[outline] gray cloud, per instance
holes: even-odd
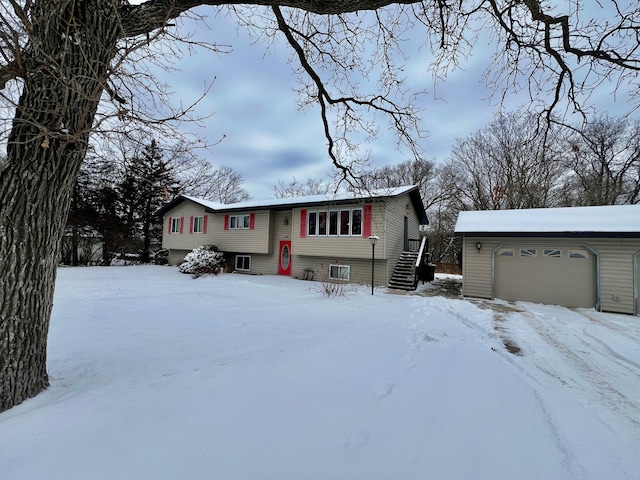
[[[196,111],[202,115],[213,114],[205,123],[204,131],[193,128],[198,134],[207,136],[214,143],[225,134],[226,140],[213,148],[209,160],[216,165],[228,165],[242,174],[246,181],[245,187],[254,198],[272,197],[272,187],[280,179],[287,181],[294,177],[300,180],[323,177],[331,174],[331,163],[326,153],[326,144],[317,108],[300,112],[297,105],[296,78],[290,63],[290,49],[276,41],[266,54],[267,47],[261,43],[251,44],[251,40],[237,28],[232,18],[219,17],[209,20],[211,31],[197,30],[197,39],[213,39],[220,44],[233,45],[232,53],[217,55],[204,50],[184,59],[177,66],[182,70],[165,78],[175,91],[176,98],[187,102],[201,94],[204,83],[216,77],[215,85],[205,100],[198,105]],[[446,80],[435,86],[428,66],[431,58],[428,52],[418,50],[417,45],[408,45],[409,59],[405,69],[408,84],[413,91],[428,91],[418,101],[422,111],[423,127],[430,135],[420,142],[428,157],[443,160],[448,155],[456,138],[462,138],[490,123],[498,109],[495,101],[489,101],[490,93],[481,81],[484,71],[492,60],[493,48],[487,43],[479,42],[469,59],[459,69],[449,73]],[[372,151],[375,165],[397,163],[409,159],[409,152],[396,150],[396,141],[384,120],[380,125],[380,137],[375,144],[364,146]],[[526,103],[527,98],[520,95],[507,96],[506,109]],[[611,98],[599,93],[605,105],[611,104]]]

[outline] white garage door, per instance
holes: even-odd
[[[595,256],[585,249],[578,247],[533,246],[529,245],[514,245],[501,247],[495,254],[495,297],[511,301],[523,301],[572,307],[594,307],[596,303]]]

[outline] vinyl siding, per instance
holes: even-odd
[[[603,239],[589,242],[598,250],[600,256],[601,304],[601,309],[604,311],[634,314],[633,256],[640,248],[640,239]]]
[[[248,252],[241,252],[251,256],[251,271],[246,273],[265,275],[278,275],[279,249],[281,240],[290,240],[292,231],[292,211],[286,210],[273,212],[270,217],[270,230],[275,234],[269,239],[270,245],[269,249],[271,253],[265,254],[252,254]],[[232,259],[235,266],[235,254],[232,254]],[[291,262],[296,262],[293,258]]]
[[[465,238],[463,244],[463,260],[462,264],[463,278],[463,285],[462,292],[463,296],[492,299],[492,284],[491,280],[492,268],[492,251],[500,242],[494,239],[482,238]],[[477,241],[483,245],[479,251],[476,247]]]
[[[187,252],[202,245],[215,245],[215,238],[212,232],[211,225],[213,215],[205,213],[204,207],[195,203],[188,201],[184,201],[177,206],[164,216],[163,221],[163,231],[162,248],[172,250],[186,250]],[[189,230],[190,216],[196,217],[208,215],[207,226],[207,234],[201,233],[190,234]],[[172,218],[180,218],[184,218],[184,224],[183,233],[167,233],[169,228],[169,220]]]
[[[633,255],[640,250],[640,239],[559,238],[507,238],[465,237],[463,243],[463,295],[471,297],[492,298],[492,251],[501,244],[510,245],[518,245],[523,244],[556,246],[564,248],[573,247],[586,247],[598,255],[600,278],[600,308],[604,311],[630,314],[634,313]],[[476,247],[477,241],[483,245],[479,253]]]
[[[384,243],[385,250],[384,257],[389,260],[387,266],[387,277],[390,279],[399,260],[400,255],[404,248],[404,218],[408,218],[408,239],[420,239],[419,224],[419,220],[413,209],[409,194],[405,194],[400,196],[387,199],[386,204],[385,245]]]
[[[369,204],[372,208],[371,223],[371,233],[380,237],[375,249],[376,265],[375,269],[376,285],[387,285],[403,249],[405,215],[409,220],[409,238],[419,238],[419,219],[413,210],[409,194],[405,194],[372,203],[356,202],[347,205],[320,207],[299,208],[278,211],[264,210],[245,212],[205,213],[203,206],[188,200],[183,201],[164,216],[163,247],[170,250],[170,264],[178,264],[190,250],[202,245],[214,245],[224,252],[229,266],[235,268],[235,258],[238,254],[251,255],[251,274],[277,274],[280,241],[291,240],[292,277],[304,278],[304,268],[310,268],[317,272],[316,280],[323,268],[328,273],[328,265],[336,263],[351,265],[351,282],[370,284],[371,280],[371,262],[372,248],[364,228],[364,207]],[[363,234],[356,236],[300,236],[301,210],[312,211],[351,210],[363,208]],[[225,229],[225,215],[241,214],[254,213],[254,229]],[[190,217],[207,215],[207,233],[189,234]],[[168,234],[169,218],[184,217],[183,234]]]
[[[215,244],[221,251],[228,252],[235,252],[249,254],[271,254],[273,251],[273,242],[271,237],[272,219],[271,221],[272,212],[268,210],[262,210],[254,212],[235,212],[210,214],[208,230],[213,238],[215,238]],[[243,215],[255,213],[255,220],[254,229],[230,229],[225,230],[225,216]]]
[[[242,270],[237,273],[245,273],[257,275],[273,275],[277,274],[277,258],[275,255],[253,254],[243,254],[251,256],[251,260],[250,271],[246,272]],[[229,265],[231,269],[235,269],[235,261],[237,255],[242,255],[242,254],[228,253],[224,255],[228,258]]]
[[[365,235],[355,236],[308,236],[304,238],[300,237],[301,208],[297,208],[293,210],[292,251],[293,255],[328,257],[371,259],[371,243]],[[384,246],[385,236],[382,227],[384,223],[384,203],[374,203],[372,211],[372,234],[378,235],[381,239],[376,247],[376,252],[382,259],[385,250]],[[313,211],[346,210],[346,209],[363,208],[363,204],[353,204],[333,207],[304,209],[308,212]]]
[[[329,280],[329,264],[350,265],[350,283],[355,283],[369,285],[371,284],[371,258],[367,259],[357,258],[344,258],[309,256],[294,256],[292,265],[293,269],[292,275],[298,278],[304,278],[304,269],[310,269],[314,271],[313,280],[323,282]],[[375,286],[378,287],[387,285],[388,280],[386,275],[387,269],[387,260],[376,259],[374,272],[375,276]]]

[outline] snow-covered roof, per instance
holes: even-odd
[[[372,198],[394,197],[416,189],[416,185],[397,187],[355,192],[347,192],[334,194],[330,193],[326,194],[283,198],[278,199],[252,200],[242,202],[220,205],[212,208],[218,211],[258,208],[271,208],[285,206],[339,202]]]
[[[370,190],[364,190],[357,192],[345,192],[334,194],[328,194],[283,198],[279,199],[251,200],[236,203],[224,204],[186,195],[181,195],[158,210],[155,215],[163,215],[184,200],[192,201],[212,211],[219,212],[258,209],[274,209],[298,206],[329,204],[369,199],[379,199],[397,196],[406,193],[410,194],[421,223],[428,224],[428,220],[416,185],[404,186]]]
[[[459,213],[455,228],[456,234],[501,233],[509,234],[538,233],[572,234],[579,233],[605,233],[609,234],[626,233],[640,233],[640,205],[617,205],[615,206],[599,206],[529,209],[511,210],[463,211]]]

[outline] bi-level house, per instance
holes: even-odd
[[[410,284],[415,289],[415,264],[420,264],[427,250],[420,234],[420,226],[429,224],[418,188],[414,185],[367,192],[362,194],[323,195],[221,204],[184,195],[180,195],[156,212],[164,221],[162,246],[169,251],[169,264],[179,264],[188,252],[201,245],[214,245],[224,252],[229,265],[236,272],[255,274],[292,275],[301,278],[320,280],[342,280],[359,283],[370,283],[372,275],[372,255],[375,254],[374,271],[376,285],[389,285],[394,282]],[[374,248],[369,239],[373,236],[379,237]],[[397,266],[396,280],[391,281]]]

